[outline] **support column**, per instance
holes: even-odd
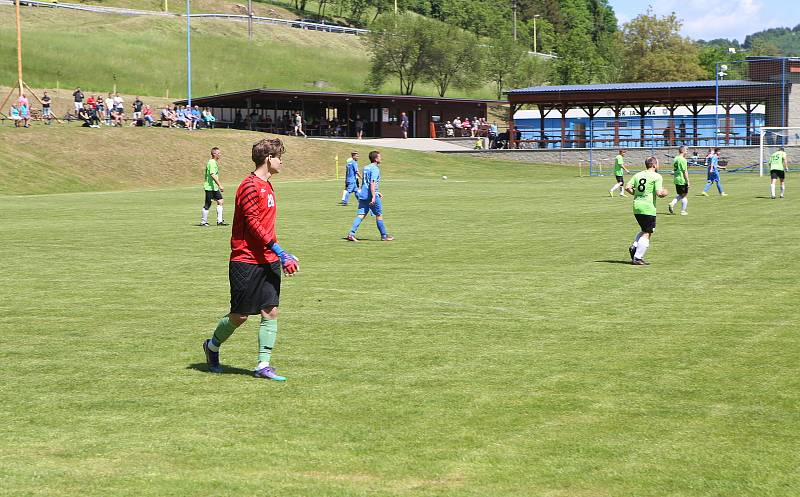
[[[545,140],[545,117],[552,111],[552,107],[549,108],[543,105],[538,105],[538,108],[540,116],[540,135],[539,148],[547,148],[548,144]]]
[[[699,112],[703,110],[706,106],[706,104],[701,105],[697,103],[692,103],[689,107],[693,117],[693,146],[698,146],[698,118]],[[714,128],[716,131],[716,122]]]
[[[619,120],[622,108],[622,105],[619,103],[615,103],[612,107],[614,114],[614,147],[620,147],[619,141],[620,143],[619,136]]]
[[[561,118],[561,149],[566,148],[566,114],[570,108],[565,105],[561,105],[556,108],[560,112]]]
[[[517,148],[516,137],[516,132],[514,120],[514,113],[519,109],[520,104],[510,104],[509,109],[509,117],[508,124],[509,122],[508,133],[509,137],[508,142],[508,148],[512,149]]]

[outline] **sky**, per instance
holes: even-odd
[[[793,27],[800,24],[800,0],[660,0],[651,2],[636,0],[609,0],[609,4],[613,7],[620,25],[645,12],[649,3],[653,4],[654,12],[660,16],[675,12],[683,22],[682,34],[691,38],[709,40],[717,38],[737,39],[742,43],[746,35],[769,28],[778,27]]]

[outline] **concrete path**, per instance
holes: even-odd
[[[378,149],[382,148],[395,148],[422,151],[429,151],[433,152],[444,151],[461,151],[468,150],[463,147],[449,143],[443,142],[428,138],[411,138],[407,139],[393,138],[372,138],[360,140],[349,138],[311,138],[309,139],[326,140],[365,146]]]

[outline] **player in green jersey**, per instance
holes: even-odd
[[[212,201],[216,201],[217,207],[217,226],[227,226],[223,218],[223,200],[222,193],[224,190],[219,178],[219,167],[218,162],[221,155],[221,150],[217,147],[211,148],[211,156],[206,165],[204,173],[205,177],[204,182],[205,200],[203,208],[201,212],[201,221],[200,226],[209,226],[208,221],[208,214]]]
[[[785,194],[785,172],[788,172],[788,162],[784,147],[780,147],[780,149],[772,154],[769,159],[771,182],[770,190],[772,199],[776,198],[775,184],[777,179],[780,179],[780,188],[781,186],[780,198],[784,198]]]
[[[678,155],[674,157],[673,166],[674,182],[676,189],[676,197],[669,203],[668,207],[670,214],[674,214],[674,206],[681,200],[681,215],[687,215],[688,197],[687,199],[690,183],[688,173],[688,163],[686,157],[688,149],[687,145],[680,146]]]
[[[623,174],[626,173],[630,174],[630,172],[624,165],[624,156],[626,151],[623,149],[619,149],[619,154],[615,157],[614,170],[616,181],[615,185],[609,190],[609,195],[613,198],[614,191],[619,189],[619,196],[624,198],[624,187],[625,187]]]
[[[645,162],[646,170],[638,172],[628,181],[625,190],[634,196],[633,211],[640,228],[629,249],[632,265],[649,265],[643,258],[649,246],[651,237],[656,225],[656,197],[663,198],[669,193],[663,187],[663,177],[657,173],[659,164],[657,158],[649,157]]]

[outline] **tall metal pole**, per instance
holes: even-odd
[[[713,142],[716,147],[718,145],[719,127],[719,114],[718,110],[719,102],[719,85],[720,63],[717,62],[715,65],[715,113],[714,134],[714,138]]]
[[[513,22],[513,37],[514,41],[517,41],[517,0],[512,0]]]
[[[397,0],[394,0],[394,14],[397,15],[398,11],[398,5]]]
[[[533,49],[534,53],[537,53],[537,34],[536,19],[541,16],[537,14],[533,16]]]
[[[253,19],[252,0],[248,0],[248,38],[251,42],[252,41],[253,33]]]
[[[187,30],[187,91],[188,95],[187,96],[188,105],[191,109],[192,104],[191,69],[191,17],[190,0],[186,0],[186,8]]]
[[[19,95],[21,96],[23,92],[22,61],[21,36],[21,27],[20,4],[20,0],[16,0],[15,4],[16,8],[16,19],[17,39],[18,83],[18,87]]]

